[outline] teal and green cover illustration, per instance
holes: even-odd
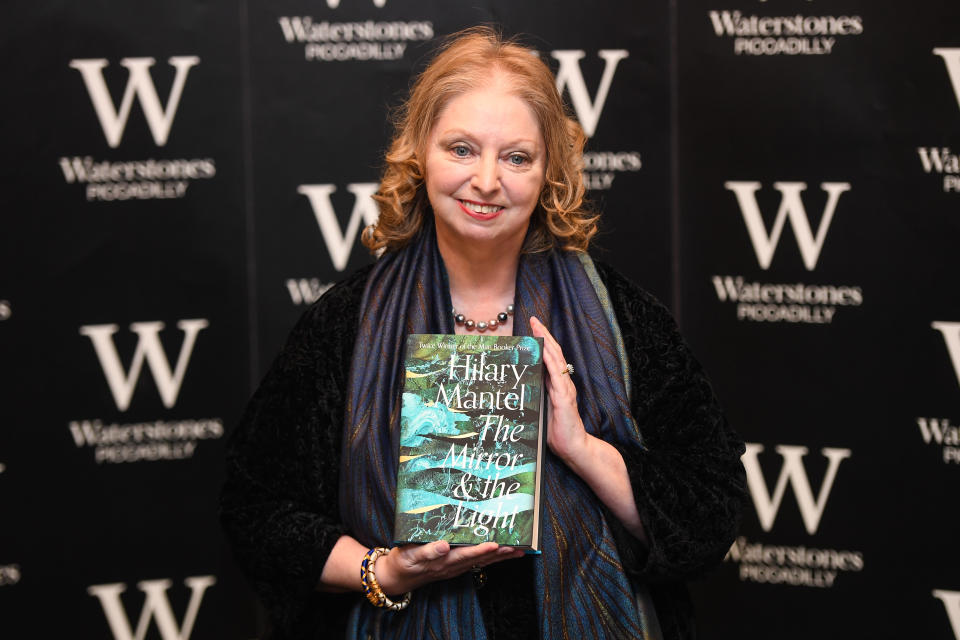
[[[394,538],[396,543],[446,541],[452,544],[477,544],[490,541],[536,551],[540,541],[540,460],[544,442],[542,376],[542,339],[522,336],[413,334],[408,336],[405,361],[405,381],[402,399],[399,463]]]

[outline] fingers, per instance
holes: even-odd
[[[522,549],[515,549],[511,547],[504,547],[500,547],[496,552],[494,559],[487,564],[491,564],[505,560],[519,558],[526,554]]]
[[[522,551],[506,546],[500,546],[493,542],[453,548],[445,540],[423,545],[405,545],[401,550],[405,551],[412,546],[410,558],[410,570],[415,573],[423,573],[432,574],[436,578],[457,575],[475,566],[485,566],[494,562],[522,555]]]
[[[543,361],[547,370],[545,384],[548,391],[551,410],[547,434],[547,443],[551,450],[564,461],[568,461],[583,448],[587,435],[577,404],[577,389],[571,375],[567,375],[567,363],[559,344],[539,319],[530,317],[531,332],[544,340]]]
[[[543,323],[537,317],[530,317],[530,328],[534,336],[539,338],[543,338],[543,361],[547,366],[547,370],[551,376],[561,376],[566,369],[567,362],[563,355],[563,349]]]
[[[494,564],[507,560],[522,557],[524,554],[523,550],[515,549],[506,547],[502,547],[491,554],[486,554],[477,559],[470,567],[472,569],[477,568],[481,569]]]
[[[491,542],[487,542],[479,545],[458,547],[451,552],[449,559],[450,563],[469,563],[480,557],[497,550],[498,544]]]
[[[530,317],[530,323],[531,329],[535,336],[543,338],[544,342],[543,359],[547,369],[549,388],[553,394],[560,394],[561,398],[567,400],[575,396],[575,386],[566,371],[567,363],[560,346],[540,320],[535,317]]]
[[[534,316],[530,316],[530,325],[532,331],[536,337],[540,337],[544,339],[545,346],[549,344],[554,346],[559,350],[559,345],[547,328],[539,319]]]
[[[439,559],[448,554],[450,550],[450,546],[448,542],[443,540],[436,542],[423,545],[417,545],[414,555],[414,562],[429,562]]]
[[[462,567],[458,574],[468,569],[485,567],[491,564],[505,560],[523,556],[523,551],[507,546],[499,546],[494,543],[484,543],[480,545],[462,548],[463,554],[457,561]],[[454,551],[461,551],[460,547]]]

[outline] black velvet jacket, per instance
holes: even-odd
[[[250,402],[228,444],[227,479],[221,498],[221,518],[240,564],[270,613],[274,639],[342,638],[347,612],[361,594],[325,594],[315,591],[324,564],[339,536],[350,533],[339,523],[338,480],[346,389],[360,303],[369,269],[364,268],[332,288],[304,314]],[[618,545],[626,572],[650,588],[664,640],[695,638],[692,607],[684,583],[722,560],[736,534],[745,493],[745,475],[740,459],[744,445],[725,420],[701,367],[691,355],[668,311],[653,297],[599,261],[596,268],[606,285],[622,332],[631,372],[632,413],[642,433],[645,448],[619,447],[628,468],[637,505],[650,544],[648,549],[621,530]],[[536,621],[530,561],[525,558],[488,566],[489,584],[478,592],[491,640],[534,637]],[[494,620],[507,620],[509,625],[491,626]]]

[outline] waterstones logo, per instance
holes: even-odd
[[[931,592],[934,598],[941,600],[945,608],[950,625],[956,639],[960,640],[960,591],[952,591],[936,589]]]
[[[118,410],[123,413],[129,408],[133,393],[137,385],[145,361],[148,365],[164,406],[169,409],[174,408],[199,331],[209,326],[207,319],[179,320],[176,327],[185,333],[175,369],[171,369],[158,334],[165,326],[163,322],[135,322],[130,325],[130,330],[138,336],[137,346],[128,372],[124,370],[112,336],[120,329],[117,324],[87,325],[80,327],[79,333],[90,338]]]
[[[218,439],[224,435],[224,426],[219,418],[198,420],[159,420],[148,422],[119,424],[115,423],[105,424],[100,420],[89,420],[71,421],[68,426],[77,448],[92,448],[96,464],[185,459],[193,456],[199,440]]]
[[[942,180],[942,186],[943,192],[960,192],[960,156],[948,147],[917,147],[917,151],[924,173],[938,175]]]
[[[610,189],[618,172],[639,172],[642,166],[641,155],[639,151],[626,151],[622,152],[587,152],[583,153],[584,165],[584,177],[585,187],[590,190],[606,190]]]
[[[776,445],[775,450],[782,458],[779,475],[772,493],[768,489],[759,458],[764,449],[763,444],[747,443],[745,453],[742,458],[747,476],[747,484],[763,532],[772,531],[788,487],[792,488],[805,530],[811,537],[817,532],[841,464],[853,454],[849,448],[821,448],[821,454],[827,461],[827,469],[815,496],[804,460],[809,451],[807,447],[791,445]],[[833,587],[840,572],[858,572],[864,568],[863,554],[859,551],[828,549],[771,544],[766,541],[750,541],[742,536],[736,540],[724,560],[738,564],[741,581],[825,588]]]
[[[708,15],[716,36],[733,38],[733,50],[736,55],[762,56],[789,55],[828,55],[832,52],[840,37],[863,34],[863,19],[859,16],[807,16],[799,14],[788,16],[769,16],[745,15],[737,10],[710,10]]]
[[[174,410],[199,333],[210,325],[206,319],[179,320],[177,326],[184,334],[175,366],[171,367],[159,335],[165,326],[163,322],[135,322],[130,325],[130,331],[137,335],[137,342],[129,367],[125,369],[113,337],[120,329],[114,324],[81,326],[79,333],[90,339],[118,411],[122,413],[129,409],[145,363],[149,369],[163,406]],[[203,419],[178,419],[120,423],[94,419],[73,420],[68,423],[68,429],[77,448],[91,448],[97,464],[182,459],[192,457],[200,440],[221,438],[225,430],[219,418]]]
[[[586,56],[586,52],[582,50],[556,50],[551,52],[551,56],[558,61],[559,67],[556,76],[556,85],[561,95],[566,88],[579,121],[588,137],[592,137],[596,130],[619,63],[630,55],[627,50],[617,50],[600,50],[597,55],[604,60],[604,70],[595,97],[591,99],[580,66],[580,60]]]
[[[201,62],[197,56],[173,56],[167,62],[176,69],[176,74],[165,106],[161,104],[149,69],[155,64],[155,58],[123,58],[119,64],[128,70],[129,75],[119,109],[115,107],[102,72],[109,64],[106,59],[73,59],[69,66],[80,72],[109,146],[115,148],[119,147],[135,98],[138,98],[154,141],[160,148],[166,144],[184,88],[189,70]]]
[[[103,74],[109,63],[106,59],[73,59],[68,66],[79,71],[108,145],[112,150],[120,147],[135,102],[139,103],[153,141],[159,148],[166,145],[178,110],[190,70],[201,62],[197,56],[172,56],[167,63],[175,69],[173,83],[165,105],[159,98],[150,70],[157,63],[153,57],[123,58],[119,64],[128,70],[127,82],[119,106],[115,105]],[[83,184],[86,201],[114,201],[158,199],[176,199],[184,197],[192,180],[212,178],[216,172],[214,160],[210,158],[125,160],[95,159],[90,155],[61,156],[59,165],[67,184]]]
[[[183,584],[190,589],[190,599],[182,620],[178,622],[166,594],[173,584],[170,579],[145,580],[137,583],[137,587],[144,595],[144,600],[135,629],[131,627],[131,623],[120,597],[127,589],[127,585],[123,583],[91,585],[86,592],[99,600],[114,640],[145,640],[153,622],[163,640],[189,640],[206,590],[217,582],[213,575],[187,577]]]
[[[793,284],[773,284],[745,281],[742,276],[715,276],[712,280],[719,301],[737,303],[737,320],[817,324],[830,324],[840,306],[858,306],[864,301],[860,287],[824,285],[808,285],[801,282]]]
[[[920,164],[925,174],[938,176],[941,181],[943,192],[960,192],[960,155],[948,146],[929,146],[916,147]],[[942,58],[959,107],[960,105],[960,48],[933,48],[933,54]]]
[[[317,300],[329,289],[335,284],[331,282],[327,283],[323,283],[317,278],[300,278],[298,279],[287,279],[285,283],[287,291],[291,299],[292,304],[297,306],[311,304]]]
[[[762,185],[755,181],[726,181],[723,186],[734,193],[738,205],[760,268],[769,271],[788,219],[805,269],[809,271],[815,270],[841,195],[851,189],[851,184],[846,182],[825,182],[820,185],[827,198],[815,234],[812,228],[801,194],[808,188],[805,182],[775,182],[773,186],[780,194],[780,204],[769,233],[756,196]],[[791,283],[768,283],[748,279],[743,276],[715,275],[711,278],[719,302],[736,303],[736,318],[741,321],[813,324],[830,324],[839,307],[860,306],[863,302],[863,290],[857,285],[818,285],[801,282]]]
[[[361,221],[366,225],[374,224],[378,219],[379,211],[373,197],[378,187],[378,183],[350,183],[346,188],[354,197],[354,204],[346,228],[342,230],[330,196],[338,190],[334,184],[299,185],[297,192],[307,197],[314,214],[332,262],[337,271],[345,270],[354,247],[357,243]]]
[[[752,542],[743,536],[739,536],[728,552],[725,561],[736,563],[739,567],[740,581],[821,588],[831,588],[841,572],[857,572],[863,570],[864,562],[862,551],[809,548],[803,545],[797,546],[771,545],[760,542]]]
[[[803,461],[809,450],[803,446],[776,445],[775,450],[782,458],[782,465],[776,485],[772,494],[768,491],[758,457],[764,449],[763,444],[747,443],[745,452],[742,459],[747,475],[747,483],[761,526],[765,532],[771,532],[787,488],[791,486],[799,507],[805,529],[810,536],[816,533],[841,462],[851,456],[851,450],[842,448],[825,448],[820,451],[828,461],[828,467],[818,494],[815,499]]]
[[[595,94],[592,98],[579,63],[588,54],[583,50],[553,50],[550,55],[559,63],[556,78],[557,89],[562,94],[566,90],[579,123],[588,137],[593,137],[596,131],[620,62],[629,57],[629,51],[621,49],[604,49],[598,51],[598,57],[604,61],[604,69]],[[642,166],[640,151],[597,151],[584,153],[584,178],[586,188],[592,190],[609,190],[618,172],[638,172]]]
[[[216,174],[215,161],[211,158],[187,160],[187,159],[127,161],[96,160],[90,156],[60,157],[59,164],[67,184],[83,184],[86,201],[113,201],[163,199],[178,199],[184,197],[192,180],[213,178]]]
[[[936,330],[941,332],[948,352],[953,369],[959,384],[960,382],[960,322],[935,321],[931,323],[931,327]]]
[[[947,419],[943,418],[939,419],[923,417],[918,417],[916,421],[924,443],[938,447],[942,447],[942,459],[944,463],[953,463],[960,464],[960,427],[954,425]]]
[[[311,16],[280,16],[278,21],[284,39],[288,44],[303,45],[305,60],[326,62],[394,60],[403,58],[409,43],[429,40],[434,37],[433,23],[429,21],[393,21],[389,22],[368,20],[363,22],[315,22]],[[385,0],[375,0],[375,6],[383,6]]]
[[[960,464],[960,428],[947,418],[917,417],[916,423],[924,444],[940,448],[943,463],[947,464],[951,463]],[[960,322],[952,322],[936,321],[931,323],[931,327],[942,334],[953,370],[960,384]]]
[[[787,219],[789,220],[805,266],[809,272],[815,269],[841,194],[851,189],[851,184],[846,182],[825,182],[820,185],[828,196],[816,234],[812,232],[807,213],[800,194],[808,188],[805,182],[774,182],[774,188],[781,193],[781,201],[771,232],[767,233],[755,194],[761,187],[761,183],[752,181],[726,181],[724,187],[734,192],[760,266],[764,271],[769,268]]]
[[[934,48],[932,53],[943,59],[951,84],[959,106],[960,106],[960,48]]]

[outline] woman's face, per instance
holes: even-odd
[[[522,243],[532,213],[538,201],[545,179],[546,156],[544,140],[533,112],[524,101],[512,93],[503,75],[496,75],[486,85],[455,97],[445,107],[431,132],[425,156],[425,186],[435,217],[438,241],[453,247],[464,247],[464,243],[509,246]]]

